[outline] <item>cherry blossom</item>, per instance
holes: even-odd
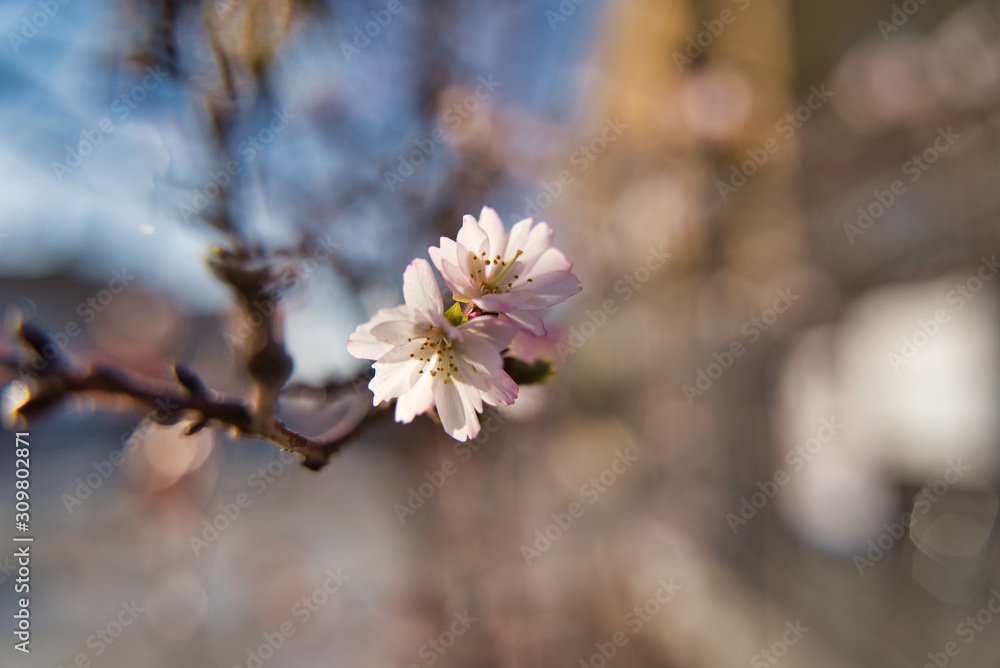
[[[480,430],[478,415],[483,409],[483,403],[511,405],[518,395],[518,386],[504,370],[501,353],[509,344],[515,332],[514,328],[496,317],[450,318],[452,311],[445,315],[441,294],[430,265],[426,260],[416,259],[405,269],[403,282],[405,305],[379,310],[369,322],[358,327],[348,340],[348,351],[355,357],[374,360],[375,376],[368,386],[374,394],[373,405],[396,398],[395,420],[407,424],[416,416],[435,409],[445,431],[455,439],[462,441],[476,437]]]
[[[487,313],[496,313],[519,328],[537,336],[546,334],[542,320],[533,312],[558,304],[581,290],[579,280],[571,271],[572,265],[560,251],[552,247],[554,233],[546,223],[533,224],[532,218],[517,222],[507,234],[497,213],[489,207],[484,207],[478,220],[467,214],[455,241],[442,236],[439,247],[428,248],[431,259],[457,300],[464,301]]]

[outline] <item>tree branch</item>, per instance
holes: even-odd
[[[197,375],[185,367],[174,365],[174,372],[180,383],[176,386],[141,381],[115,369],[104,367],[86,368],[72,363],[42,331],[29,323],[18,325],[18,338],[27,352],[33,353],[32,359],[0,358],[0,367],[24,379],[25,385],[20,405],[10,406],[5,420],[12,422],[18,419],[33,420],[58,407],[76,395],[106,395],[127,400],[151,412],[151,420],[161,424],[174,424],[186,417],[193,419],[187,434],[195,433],[210,423],[232,429],[239,436],[268,441],[287,451],[302,456],[304,466],[316,471],[328,463],[329,459],[357,437],[363,429],[388,412],[377,407],[370,409],[335,438],[323,441],[300,434],[286,425],[274,415],[273,404],[263,411],[252,410],[240,400],[226,399],[209,390]],[[358,386],[370,372],[365,373],[340,387]]]

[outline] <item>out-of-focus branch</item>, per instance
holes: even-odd
[[[223,398],[208,389],[192,371],[175,365],[176,385],[149,383],[110,368],[87,368],[66,357],[43,331],[18,319],[12,333],[24,353],[19,357],[0,360],[0,369],[21,377],[23,386],[12,385],[6,421],[32,420],[77,396],[113,398],[115,408],[122,405],[152,411],[152,420],[166,425],[190,418],[189,435],[211,423],[232,429],[239,436],[270,441],[285,450],[301,455],[305,466],[317,470],[385,411],[377,409],[354,410],[320,440],[296,432],[277,418],[279,396],[292,372],[292,361],[283,344],[281,310],[278,305],[284,279],[275,271],[276,254],[266,252],[250,242],[232,202],[241,187],[237,172],[219,191],[213,206],[199,212],[205,223],[225,235],[227,248],[214,248],[208,263],[217,278],[229,287],[245,318],[254,325],[244,343],[241,361],[254,385],[254,399],[251,403]],[[268,78],[273,58],[288,32],[289,12],[268,12],[269,7],[256,1],[219,11],[205,10],[204,28],[214,57],[215,74],[181,72],[177,64],[177,15],[181,4],[173,0],[150,0],[150,7],[167,19],[153,43],[142,49],[149,60],[164,62],[174,76],[184,76],[192,87],[200,88],[206,108],[208,154],[225,164],[238,143],[236,133],[262,102],[268,102]],[[244,99],[237,93],[242,89],[253,93]],[[350,383],[356,386],[365,379],[361,375]]]
[[[253,383],[253,400],[226,399],[209,390],[195,374],[181,366],[173,367],[177,383],[146,381],[114,369],[85,367],[62,355],[43,332],[30,324],[18,322],[13,337],[21,344],[22,356],[0,361],[0,373],[9,370],[23,381],[13,387],[14,407],[4,418],[31,420],[77,396],[113,399],[112,407],[151,411],[153,420],[167,424],[190,419],[189,434],[211,424],[228,428],[240,436],[265,440],[302,456],[304,465],[317,470],[364,429],[392,412],[356,404],[336,426],[317,438],[300,434],[278,419],[279,397],[338,397],[370,380],[371,369],[347,383],[319,388],[285,386],[292,372],[292,361],[283,343],[281,296],[289,281],[280,269],[284,251],[260,247],[239,204],[246,184],[241,170],[236,170],[198,216],[224,238],[208,259],[217,280],[227,285],[251,330],[242,340],[238,363]],[[243,136],[261,110],[272,108],[271,70],[275,59],[295,22],[324,12],[325,4],[316,0],[291,0],[275,3],[263,0],[202,6],[204,31],[212,58],[180,61],[178,49],[185,0],[135,0],[148,17],[159,17],[133,56],[142,62],[163,63],[174,78],[190,87],[203,108],[208,159],[228,165]],[[446,51],[439,36],[440,24],[430,13],[421,28],[421,41],[429,55],[419,83],[420,112],[428,129],[436,122],[441,94],[449,86]],[[478,170],[456,169],[447,191],[466,193],[472,202],[491,191],[503,172],[486,156],[474,156]],[[366,281],[366,271],[335,250],[325,238],[322,257],[356,288]],[[425,223],[457,219],[467,207],[441,195],[425,216]],[[292,254],[320,257],[313,240],[305,238]],[[351,187],[346,204],[362,197],[377,197],[376,191]],[[457,2],[448,0],[441,11],[452,20],[457,14]],[[25,359],[45,362],[26,373]],[[317,210],[316,221],[329,221],[329,211]]]
[[[280,323],[278,319],[277,298],[278,283],[267,263],[257,266],[242,253],[217,249],[209,264],[218,278],[231,287],[244,314],[248,317],[254,316],[261,323],[253,328],[246,343],[247,351],[246,366],[256,388],[256,405],[255,416],[261,421],[257,428],[262,429],[272,419],[276,406],[279,392],[292,373],[292,361],[280,341]]]
[[[91,369],[77,365],[63,354],[46,334],[29,323],[20,323],[15,333],[25,352],[35,360],[42,358],[43,364],[32,364],[32,360],[14,357],[0,359],[0,368],[25,378],[19,405],[10,406],[5,419],[13,422],[20,418],[33,420],[53,410],[77,395],[112,397],[151,411],[151,420],[163,424],[173,424],[185,418],[193,420],[186,433],[193,434],[211,423],[232,429],[238,436],[269,441],[285,450],[302,456],[304,466],[313,470],[321,469],[330,458],[357,437],[362,430],[388,412],[374,407],[353,423],[341,429],[335,439],[320,441],[296,432],[274,416],[274,403],[269,403],[265,411],[258,411],[237,400],[224,399],[207,388],[197,375],[182,365],[173,367],[179,383],[175,386],[141,381],[115,369],[100,367]],[[343,385],[359,385],[363,376]]]

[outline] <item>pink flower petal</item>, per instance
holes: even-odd
[[[528,284],[518,291],[521,294],[527,294],[531,296],[522,302],[521,307],[525,309],[534,309],[545,308],[559,303],[582,290],[579,280],[573,273],[562,271],[556,271],[533,277],[533,283]]]
[[[562,339],[557,329],[549,327],[545,336],[535,336],[523,330],[518,330],[507,351],[507,355],[529,363],[533,363],[543,360],[554,361],[557,357],[557,348]]]
[[[502,316],[518,328],[537,336],[543,336],[547,334],[542,320],[528,310],[513,310],[505,313]]]
[[[471,337],[484,339],[497,351],[503,351],[511,342],[516,332],[512,326],[496,317],[484,316],[474,319],[460,326],[461,331],[468,333]]]
[[[499,313],[503,313],[518,307],[532,296],[533,292],[521,290],[507,293],[503,293],[484,295],[475,299],[475,304],[485,311]]]

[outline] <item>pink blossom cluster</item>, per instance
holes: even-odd
[[[429,257],[457,302],[446,310],[433,270],[427,260],[416,258],[405,270],[403,278],[404,304],[378,311],[370,321],[358,327],[347,342],[348,351],[357,358],[374,360],[375,375],[370,384],[374,405],[396,399],[395,420],[407,424],[418,415],[434,410],[446,432],[460,442],[478,436],[483,405],[511,405],[518,396],[519,387],[505,370],[503,355],[516,335],[538,337],[547,334],[539,312],[561,302],[582,289],[567,258],[552,246],[554,233],[547,224],[524,219],[507,231],[494,209],[484,207],[478,220],[467,214],[456,239],[440,238],[440,246],[428,248]]]

